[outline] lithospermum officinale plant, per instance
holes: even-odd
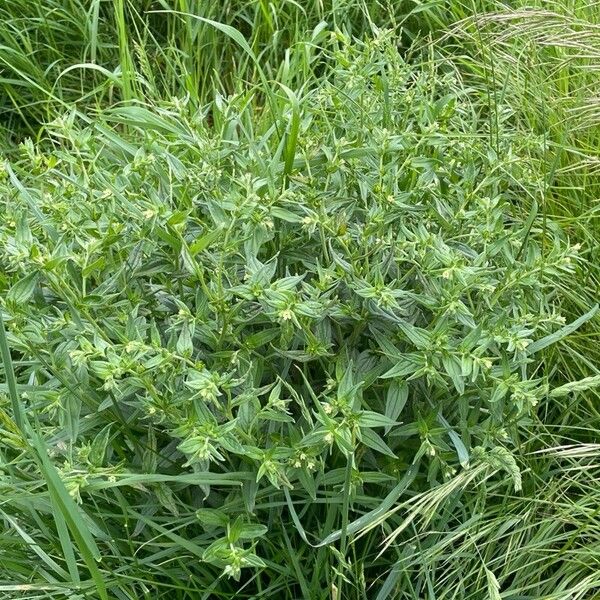
[[[574,329],[563,324],[552,280],[570,277],[577,253],[550,220],[537,219],[536,206],[544,188],[531,167],[542,140],[510,136],[508,112],[489,120],[486,107],[473,102],[452,70],[412,67],[400,57],[392,36],[384,32],[368,43],[351,42],[339,33],[326,44],[330,73],[320,86],[278,96],[279,105],[255,113],[248,95],[216,99],[207,112],[193,113],[182,100],[160,107],[127,106],[106,112],[107,123],[90,122],[73,112],[47,127],[43,151],[29,142],[21,146],[21,158],[3,167],[1,249],[3,305],[24,405],[35,418],[68,490],[81,505],[105,554],[102,566],[112,590],[136,590],[136,582],[120,580],[118,566],[125,560],[172,563],[183,579],[211,575],[219,586],[229,585],[221,573],[246,581],[248,593],[284,572],[270,557],[273,551],[265,532],[279,528],[322,549],[302,557],[332,590],[353,578],[350,543],[386,495],[388,509],[399,496],[438,488],[477,468],[469,484],[497,473],[518,490],[522,480],[512,449],[520,443],[519,422],[528,419],[549,386],[536,376],[536,352]],[[39,494],[31,463],[10,472],[12,485]],[[6,462],[24,450],[14,430],[4,438]],[[530,220],[521,221],[511,206],[526,201],[532,206]],[[300,589],[307,585],[293,564]],[[175,562],[182,551],[193,560]]]

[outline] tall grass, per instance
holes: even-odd
[[[0,116],[6,120],[6,131],[35,135],[40,125],[63,111],[65,102],[94,108],[123,100],[153,101],[173,97],[187,97],[198,106],[213,100],[217,92],[224,95],[239,91],[257,76],[256,65],[244,55],[234,41],[221,34],[206,21],[211,20],[234,27],[245,37],[269,79],[286,79],[300,86],[311,74],[312,55],[319,43],[315,38],[325,22],[359,35],[370,30],[371,17],[365,12],[363,2],[356,0],[342,2],[314,0],[304,3],[287,0],[268,1],[263,0],[211,2],[196,0],[178,0],[174,2],[140,0],[134,1],[119,0],[83,2],[76,0],[6,0],[0,8],[0,18],[3,24],[0,34]],[[305,64],[292,69],[288,62],[290,49],[303,48]],[[371,6],[372,18],[388,19],[385,5]]]

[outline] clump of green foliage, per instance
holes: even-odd
[[[417,66],[402,59],[394,35],[384,30],[361,44],[338,32],[321,39],[326,75],[295,93],[285,85],[268,90],[264,108],[252,103],[255,90],[216,99],[205,109],[185,98],[151,107],[135,103],[106,110],[98,121],[73,110],[44,127],[42,144],[24,143],[2,169],[1,292],[22,406],[101,551],[99,573],[112,597],[220,597],[240,592],[249,597],[362,597],[373,585],[383,599],[395,591],[400,576],[394,569],[382,588],[378,579],[398,561],[410,562],[409,543],[431,522],[441,529],[459,525],[463,515],[454,509],[487,482],[499,494],[512,494],[531,484],[519,469],[519,447],[530,442],[527,428],[551,389],[538,354],[573,331],[594,313],[566,326],[555,281],[575,281],[578,253],[561,228],[536,209],[546,185],[539,169],[545,138],[511,133],[511,116],[490,120],[488,105],[464,87],[450,64]],[[11,423],[6,401],[0,416],[7,429],[2,457],[4,480],[14,499],[2,512],[12,524],[27,510],[33,518],[12,536],[14,565],[36,553],[46,565],[35,573],[14,568],[15,582],[58,595],[72,589],[89,598],[99,594],[96,579],[78,580],[79,558],[64,555],[65,529],[57,538],[46,520],[51,506],[39,481],[45,473],[28,454],[25,435]],[[486,567],[489,589],[496,589],[495,575]]]
[[[221,0],[217,2],[201,0],[108,0],[5,0],[0,6],[0,129],[8,139],[19,141],[26,135],[35,136],[40,127],[73,103],[85,108],[98,108],[124,100],[157,101],[174,96],[187,98],[197,107],[213,99],[216,90],[226,94],[239,91],[243,82],[257,79],[256,65],[244,55],[234,41],[221,35],[206,20],[211,20],[236,28],[247,40],[269,78],[282,80],[280,71],[291,48],[304,47],[303,52],[311,53],[311,32],[327,21],[360,35],[369,30],[370,19],[393,20],[390,7],[374,4],[367,15],[360,0],[345,1],[317,0],[302,4],[291,0]],[[308,74],[303,68],[289,74],[301,84]]]

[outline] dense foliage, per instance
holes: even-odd
[[[0,513],[11,533],[0,545],[0,593],[7,597],[106,598],[267,598],[500,598],[500,589],[520,598],[585,598],[598,586],[597,553],[581,554],[598,532],[594,467],[593,390],[600,382],[592,357],[579,349],[573,333],[594,323],[594,273],[580,254],[587,235],[548,212],[548,153],[554,148],[547,132],[525,126],[509,95],[480,93],[481,74],[465,57],[433,57],[430,45],[403,51],[397,30],[373,28],[360,40],[343,28],[320,24],[286,55],[275,49],[269,61],[284,60],[278,72],[257,57],[268,35],[249,46],[239,32],[220,23],[201,21],[202,29],[222,38],[256,81],[229,94],[226,82],[206,98],[188,93],[164,100],[160,84],[151,103],[134,99],[149,81],[141,76],[119,84],[121,103],[106,101],[107,88],[97,95],[98,113],[89,104],[47,98],[51,121],[24,102],[20,116],[37,129],[37,138],[7,148],[0,176],[0,291],[11,361],[4,355],[6,381],[0,399],[0,483],[7,492]],[[563,479],[555,461],[580,459]],[[153,33],[171,40],[176,34],[162,24]],[[545,564],[544,554],[560,549],[562,558]],[[110,16],[98,2],[98,23]]]

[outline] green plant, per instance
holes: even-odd
[[[379,579],[409,551],[408,540],[428,529],[461,525],[449,517],[456,505],[481,506],[482,489],[511,496],[530,484],[519,468],[539,403],[545,403],[550,387],[540,354],[595,316],[591,308],[570,327],[560,313],[564,288],[576,286],[579,256],[562,229],[537,208],[543,198],[543,135],[516,133],[509,115],[490,120],[487,98],[465,87],[452,63],[408,62],[400,55],[393,32],[383,31],[362,43],[337,30],[319,36],[322,75],[291,91],[292,79],[270,89],[253,86],[201,108],[190,97],[151,105],[114,106],[93,119],[73,109],[42,128],[40,144],[25,142],[3,169],[0,287],[22,404],[35,421],[52,460],[103,553],[99,568],[113,597],[248,597],[365,598],[377,588],[382,599],[394,591],[398,579],[379,587]],[[5,575],[5,592],[29,589],[40,597],[99,593],[77,553],[66,555],[64,533],[54,531],[46,489],[7,408],[2,408],[4,517],[12,529],[0,543]],[[273,101],[267,110],[253,101],[258,90]],[[45,563],[43,569],[28,569],[33,553]],[[494,573],[482,571],[493,589]]]
[[[296,2],[292,0],[231,0],[219,1],[179,0],[175,2],[140,0],[118,0],[83,2],[79,0],[6,0],[0,7],[0,114],[6,145],[21,141],[24,136],[36,136],[41,126],[64,112],[66,105],[76,103],[87,110],[133,100],[156,101],[188,96],[197,108],[214,99],[215,93],[228,94],[241,91],[244,83],[257,78],[256,62],[243,54],[236,43],[221,34],[205,20],[211,20],[237,29],[245,37],[269,78],[284,82],[293,80],[293,87],[300,87],[311,77],[316,66],[313,53],[319,43],[318,32],[328,25],[342,27],[359,35],[370,31],[371,18],[381,24],[391,19],[390,6],[373,3],[368,12],[359,0]],[[287,62],[292,51],[299,59],[293,64]]]

